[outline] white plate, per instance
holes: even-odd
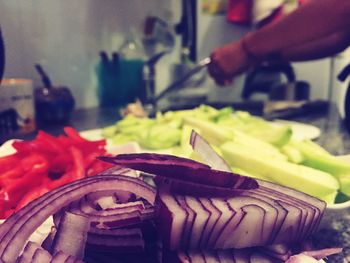
[[[93,130],[89,130],[81,131],[80,134],[82,137],[88,140],[100,140],[105,138],[102,135],[102,129],[91,129]]]
[[[321,131],[318,127],[311,125],[298,122],[282,120],[277,120],[272,123],[279,125],[287,125],[291,127],[293,132],[293,139],[300,141],[300,140],[307,139],[313,140],[319,137],[321,133]]]

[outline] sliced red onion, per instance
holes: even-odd
[[[65,261],[65,263],[83,263],[83,261],[79,260],[78,260],[72,256],[68,256],[68,257]]]
[[[235,196],[245,190],[239,189],[234,189],[223,187],[208,185],[192,182],[157,176],[153,179],[155,180],[157,186],[165,189],[169,192],[173,194],[177,194],[188,195],[199,197],[226,197]]]
[[[213,262],[213,263],[215,262],[219,262],[219,257],[216,251],[210,250],[205,250],[207,251],[203,251],[202,254],[204,258],[206,263]]]
[[[268,256],[258,252],[253,249],[242,249],[240,250],[204,250],[182,251],[178,251],[176,256],[177,262],[186,263],[195,263],[199,262],[204,263],[265,263],[283,263],[280,261],[272,258]]]
[[[41,245],[45,250],[51,251],[52,246],[54,238],[56,234],[56,231],[57,233],[56,227],[52,226],[50,230],[50,232],[44,240]]]
[[[124,176],[113,176],[103,175],[82,179],[66,185],[49,192],[41,197],[33,201],[6,220],[0,227],[0,258],[5,262],[11,262],[15,261],[29,236],[45,221],[47,217],[57,212],[62,207],[75,200],[79,199],[88,193],[103,190],[116,190],[133,191],[136,195],[141,196],[150,203],[154,203],[155,195],[155,189],[138,179]]]
[[[26,245],[21,256],[18,258],[16,262],[19,263],[26,263],[31,262],[32,259],[37,249],[42,249],[40,245],[34,242],[30,241],[26,244]]]
[[[106,229],[90,228],[89,234],[88,235],[92,234],[90,235],[111,236],[115,236],[119,237],[124,236],[138,236],[142,235],[140,228],[130,228],[112,229]]]
[[[119,165],[128,168],[127,164],[130,165],[139,166],[143,164],[148,164],[150,169],[153,168],[157,170],[161,170],[162,168],[167,166],[172,165],[179,167],[184,167],[196,169],[199,168],[204,168],[211,169],[208,165],[189,159],[175,156],[166,154],[146,153],[137,153],[135,154],[119,154],[113,157],[107,156],[99,157],[101,160],[113,163],[118,166]],[[148,173],[154,174],[159,174],[152,171]],[[128,167],[133,169],[133,167]]]
[[[189,256],[190,262],[206,263],[204,256],[201,252],[202,251],[188,251],[187,254]]]
[[[208,209],[207,211],[203,205],[195,198],[194,197],[186,196],[185,199],[186,205],[192,209],[195,213],[195,217],[193,223],[193,225],[191,229],[189,247],[187,248],[197,248],[200,246],[200,242],[202,238],[203,232],[203,231],[206,227],[210,215]]]
[[[278,245],[274,245],[262,247],[257,248],[258,251],[271,257],[284,262],[289,259],[292,254],[292,252],[289,246],[284,244],[276,244]]]
[[[228,263],[235,263],[234,257],[233,256],[231,252],[226,250],[218,250],[217,253],[219,260],[219,262]]]
[[[50,263],[52,258],[49,252],[41,248],[37,248],[30,262],[33,263]]]
[[[221,235],[223,230],[226,226],[232,222],[235,222],[238,218],[239,217],[235,217],[236,213],[236,212],[232,210],[228,204],[224,200],[217,198],[210,198],[209,200],[212,205],[219,211],[220,211],[220,216],[216,222],[212,230],[211,234],[205,244],[205,240],[204,242],[204,247],[209,248],[214,248],[216,243],[218,239]]]
[[[189,247],[190,243],[190,237],[194,223],[195,217],[196,216],[194,211],[186,204],[186,201],[184,196],[175,196],[175,200],[186,213],[185,225],[184,226],[182,235],[182,239],[181,243],[183,247]]]
[[[235,262],[239,262],[246,263],[244,262],[250,263],[250,249],[241,249],[237,250],[231,250],[231,252],[234,257]]]
[[[61,251],[57,252],[59,253],[56,253],[53,255],[51,263],[61,263],[66,261],[69,257],[70,256],[66,254]]]
[[[139,224],[142,220],[142,212],[145,208],[142,201],[130,202],[122,204],[115,204],[115,208],[106,210],[98,210],[94,209],[92,204],[85,198],[83,198],[71,205],[68,211],[77,214],[83,215],[89,217],[92,227],[103,228],[113,228],[131,225]]]
[[[193,249],[198,249],[204,246],[208,248],[215,249],[242,248],[256,246],[263,246],[280,242],[298,242],[302,241],[314,231],[314,225],[318,223],[323,211],[318,209],[322,207],[322,202],[319,200],[318,208],[311,205],[306,206],[303,200],[283,194],[271,189],[259,189],[255,190],[247,190],[236,196],[226,199],[208,198],[211,202],[221,213],[220,217],[215,213],[216,222],[207,243],[201,239],[204,235],[207,236],[205,230],[211,216],[206,208],[208,204],[196,203],[198,200],[192,197],[184,196],[185,203],[181,202],[181,198],[178,195],[174,196],[164,192],[160,192],[159,196],[162,201],[159,205],[168,207],[158,209],[164,218],[168,218],[162,224],[162,230],[163,238],[168,239],[165,244],[170,245],[169,249],[177,249],[182,247],[181,240],[187,240],[190,236],[190,242],[189,247]],[[189,211],[193,211],[193,220],[189,216]],[[191,203],[186,202],[191,199]]]
[[[114,204],[115,206],[115,201],[113,196],[106,196],[102,197],[97,200],[96,201],[96,207],[98,207],[102,210],[106,210],[110,208],[113,208]]]
[[[203,206],[209,213],[209,217],[206,225],[203,231],[199,246],[201,248],[202,248],[206,247],[208,243],[207,242],[212,234],[214,228],[219,219],[222,214],[222,212],[215,206],[213,204],[211,200],[207,198],[199,198],[199,201]]]
[[[306,255],[302,253],[301,254],[295,255],[290,257],[285,263],[320,263],[325,261],[321,261],[321,262],[310,256]]]
[[[259,187],[255,179],[228,172],[215,170],[204,164],[184,158],[161,154],[141,153],[143,154],[131,154],[127,155],[121,154],[114,157],[100,157],[101,160],[125,167],[133,169],[163,177],[188,181],[200,184],[231,188],[244,189],[253,189]]]
[[[212,169],[224,171],[231,172],[230,166],[228,164],[222,157],[215,152],[215,151],[205,139],[196,132],[197,131],[192,130],[190,139],[190,143],[193,149],[201,158],[205,163],[209,165]]]
[[[144,251],[145,246],[142,233],[140,229],[119,229],[112,231],[96,231],[93,233],[89,233],[87,241],[87,246],[88,250],[92,251],[107,252],[123,252],[121,253],[130,252],[137,252]]]
[[[127,191],[123,191],[119,190],[120,191],[104,191],[94,192],[89,194],[85,197],[88,201],[90,203],[94,204],[96,207],[97,208],[99,207],[98,203],[97,203],[100,198],[108,197],[112,197],[115,203],[126,203],[132,201],[134,198],[135,200],[135,194],[132,192]]]
[[[60,251],[64,253],[72,256],[79,260],[84,258],[85,245],[87,238],[87,234],[90,228],[90,219],[84,216],[66,212],[62,218],[56,232],[55,237],[52,244],[52,253],[56,253]]]
[[[288,210],[276,201],[268,197],[263,194],[258,194],[254,192],[256,191],[249,191],[251,192],[246,192],[242,195],[250,196],[254,198],[258,199],[266,203],[272,207],[274,208],[271,208],[277,211],[277,212],[274,219],[275,223],[270,225],[274,227],[271,230],[270,228],[271,232],[269,239],[266,243],[273,243],[276,237],[277,233],[283,231],[281,230],[282,226],[284,227],[288,226],[288,224],[290,217],[293,217],[294,213],[290,213],[288,216]],[[267,232],[267,228],[262,231]],[[295,222],[293,219],[290,221]]]
[[[252,252],[252,254],[250,256],[250,263],[276,263],[276,260],[272,258],[258,252]]]
[[[262,244],[268,244],[272,232],[275,226],[277,215],[277,210],[269,204],[261,200],[252,197],[243,196],[228,199],[227,202],[232,210],[236,211],[235,217],[239,218],[232,224],[226,226],[216,244],[216,247],[223,248],[242,248],[261,245]]]
[[[182,234],[184,230],[187,214],[186,212],[178,203],[172,196],[165,193],[161,193],[158,200],[159,206],[158,205],[159,212],[156,218],[159,231],[163,236],[163,245],[171,250],[177,249],[182,239]]]
[[[326,258],[326,257],[334,254],[338,254],[342,252],[343,249],[341,248],[327,248],[329,249],[316,250],[310,251],[306,251],[302,253],[304,254],[313,257],[318,260]]]
[[[75,212],[83,213],[87,215],[91,215],[108,216],[116,214],[129,212],[134,211],[140,211],[145,210],[145,207],[143,202],[142,201],[138,201],[123,203],[114,203],[110,205],[107,209],[99,210],[95,209],[93,205],[86,198],[82,198],[77,205],[72,207],[71,211]]]
[[[184,263],[191,263],[191,261],[189,257],[185,252],[181,251],[180,250],[177,254],[177,258],[179,262]],[[173,254],[171,257],[174,258]]]
[[[128,203],[124,204],[118,204],[118,207],[115,209],[101,210],[97,210],[94,206],[94,205],[90,203],[85,199],[87,198],[83,198],[79,200],[70,204],[68,210],[74,213],[80,214],[88,216],[94,216],[99,217],[99,216],[103,217],[112,216],[118,214],[130,212],[143,210],[144,208],[143,204],[138,202],[137,203],[133,202]]]
[[[268,196],[281,201],[292,205],[303,212],[301,220],[299,227],[302,231],[298,232],[305,235],[299,237],[300,240],[304,240],[314,232],[317,228],[319,224],[326,206],[326,203],[316,198],[306,194],[284,186],[278,185],[264,181],[259,181],[260,188],[255,192],[262,192]]]
[[[130,169],[119,166],[116,165],[116,166],[111,167],[100,173],[100,175],[118,175],[122,174],[126,176],[135,177],[139,177],[140,175],[140,173],[139,172],[132,169]]]

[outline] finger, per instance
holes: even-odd
[[[224,76],[221,75],[214,78],[214,79],[217,85],[221,86],[222,87],[227,86],[233,83],[233,79],[232,77]]]
[[[227,86],[233,83],[233,80],[231,79],[225,79],[224,82],[224,86]]]
[[[213,61],[212,63],[211,63],[207,66],[207,70],[209,74],[211,77],[215,78],[220,75],[219,72],[218,68]]]

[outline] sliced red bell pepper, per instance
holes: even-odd
[[[49,152],[50,151],[57,153],[64,153],[66,149],[65,148],[60,142],[57,138],[45,132],[41,131],[39,131],[37,136],[36,139],[37,140],[38,140],[45,143],[46,144],[46,148],[49,148]]]
[[[0,175],[0,182],[4,183],[9,180],[18,178],[22,176],[24,172],[22,166],[21,166],[17,164],[17,166],[14,165],[13,168],[9,169],[5,172],[2,172]]]
[[[107,140],[91,141],[84,139],[73,127],[65,127],[64,130],[67,136],[62,135],[55,137],[44,132],[40,131],[35,139],[31,141],[17,141],[13,143],[13,147],[17,150],[17,153],[6,157],[0,158],[0,218],[6,217],[13,213],[14,209],[19,209],[32,200],[52,189],[81,178],[94,175],[110,167],[112,165],[97,160],[96,157],[106,154],[105,146]]]
[[[0,158],[0,179],[3,171],[4,172],[12,169],[16,166],[19,161],[21,157],[18,153],[14,153],[16,154],[13,154],[6,156]]]
[[[73,163],[72,169],[66,172],[63,176],[56,180],[52,180],[48,187],[50,190],[61,186],[68,183],[85,177],[85,170],[83,156],[81,151],[75,147],[70,147],[69,150]]]

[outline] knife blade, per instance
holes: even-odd
[[[155,103],[169,93],[178,89],[182,88],[182,84],[191,77],[204,68],[209,64],[210,64],[211,60],[209,57],[203,59],[199,62],[191,69],[183,75],[183,76],[172,83],[164,90],[158,95],[154,98],[154,103]]]

